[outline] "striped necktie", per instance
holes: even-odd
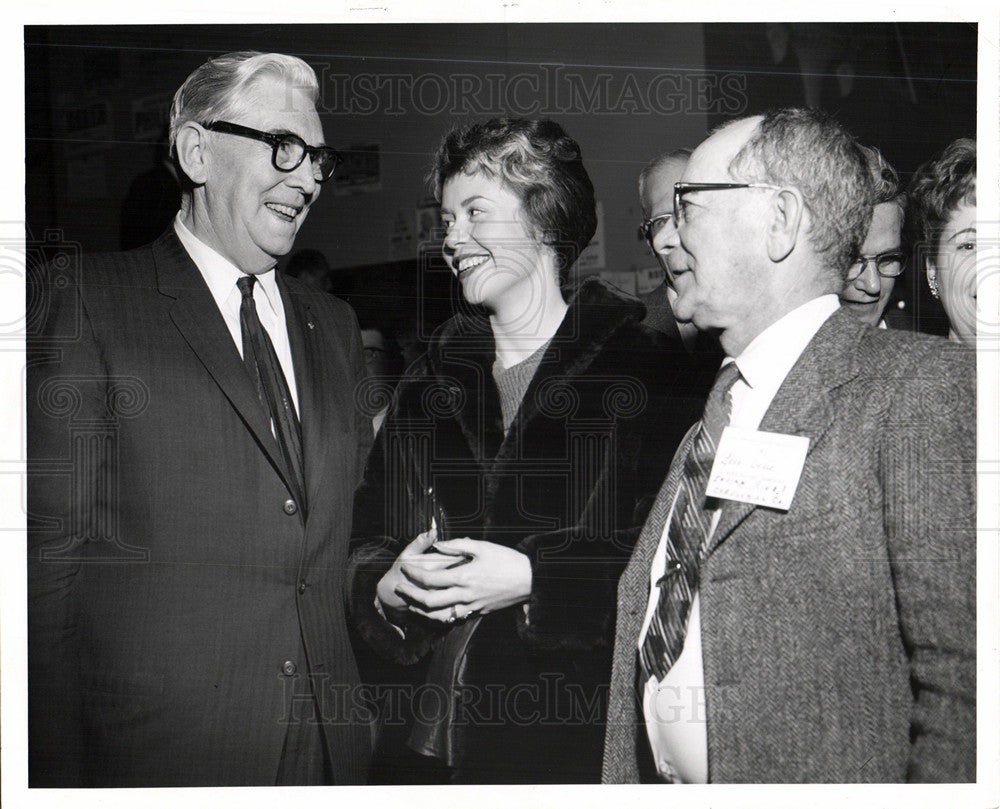
[[[662,680],[683,649],[692,595],[697,586],[699,565],[708,545],[714,506],[706,500],[705,492],[718,441],[731,416],[731,387],[741,375],[734,361],[721,367],[707,400],[701,424],[684,462],[679,488],[668,531],[665,571],[658,581],[659,597],[639,656],[643,683],[651,676]]]

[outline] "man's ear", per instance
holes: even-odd
[[[181,126],[176,135],[175,146],[178,163],[186,176],[196,185],[202,185],[206,180],[209,157],[206,139],[206,130],[198,124],[192,121],[188,121]]]
[[[767,232],[767,246],[769,259],[776,263],[782,261],[792,252],[798,241],[800,232],[804,232],[804,226],[805,205],[800,192],[793,188],[783,188],[773,196],[768,211],[771,216]]]

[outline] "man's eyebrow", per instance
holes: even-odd
[[[968,233],[976,234],[976,227],[972,226],[973,227],[968,227],[956,232],[949,237],[948,237],[947,241],[951,241],[961,235]]]
[[[308,145],[311,146],[303,136],[297,132],[286,128],[275,128],[266,130],[270,134],[280,136],[293,135],[301,140]],[[315,145],[319,147],[326,147],[325,143]]]

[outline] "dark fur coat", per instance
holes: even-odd
[[[457,716],[456,780],[500,782],[598,781],[615,617],[616,585],[679,441],[700,413],[707,381],[695,375],[679,344],[668,345],[640,324],[645,307],[596,279],[582,283],[528,388],[506,437],[502,429],[500,399],[491,373],[496,351],[488,319],[459,314],[439,330],[423,358],[401,382],[356,499],[351,568],[351,611],[356,633],[384,658],[398,664],[415,664],[440,643],[450,627],[416,618],[405,627],[405,638],[374,609],[376,584],[405,544],[428,527],[433,514],[446,538],[468,537],[513,547],[530,557],[533,579],[529,602],[481,617],[456,671],[462,685]]]

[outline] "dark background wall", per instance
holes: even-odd
[[[641,167],[663,149],[697,145],[710,127],[730,117],[786,104],[816,103],[837,113],[866,142],[879,146],[907,179],[914,169],[954,138],[975,132],[976,26],[955,24],[661,24],[85,26],[26,27],[26,219],[33,238],[53,229],[85,250],[117,249],[143,224],[155,232],[173,204],[157,210],[163,192],[162,141],[171,95],[193,68],[213,55],[237,49],[274,50],[300,55],[316,69],[321,83],[321,115],[328,143],[348,154],[345,176],[326,188],[302,230],[296,248],[320,249],[348,292],[359,280],[408,281],[415,296],[421,245],[433,256],[424,177],[436,146],[446,130],[473,117],[504,114],[555,118],[580,142],[603,209],[603,241],[583,271],[635,272],[653,264],[634,230],[640,216],[634,183]],[[900,285],[901,296],[912,297],[912,270]],[[914,297],[914,309],[930,305]]]

